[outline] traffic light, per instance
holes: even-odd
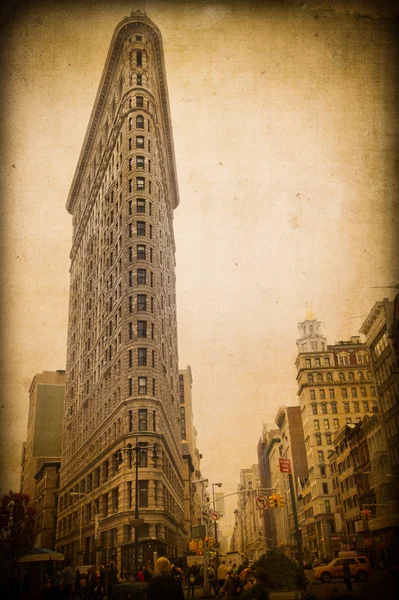
[[[278,500],[279,496],[275,494],[270,496],[269,497],[269,506],[272,508],[277,508],[279,507]]]
[[[278,494],[278,499],[277,503],[278,507],[283,507],[285,504],[285,500],[284,502],[283,496],[279,495]]]
[[[372,512],[371,510],[367,510],[367,519],[372,519]]]
[[[365,509],[361,511],[361,514],[362,520],[367,520],[368,516],[368,513],[369,511]]]
[[[208,543],[209,547],[212,547],[214,544],[214,539],[211,535],[208,539]]]
[[[209,538],[207,535],[205,538],[205,545],[208,546],[209,546]]]

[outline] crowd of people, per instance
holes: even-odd
[[[195,564],[183,571],[175,565],[171,564],[166,557],[160,557],[157,561],[154,573],[149,563],[139,567],[136,573],[125,571],[118,572],[113,561],[106,567],[102,564],[97,571],[94,566],[89,566],[87,572],[81,573],[78,568],[73,571],[70,561],[66,558],[63,569],[54,569],[52,576],[45,575],[43,588],[46,592],[45,597],[56,600],[110,600],[115,596],[120,584],[130,583],[145,584],[139,587],[145,597],[149,600],[185,600],[184,590],[187,589],[187,598],[195,597],[195,588],[202,587],[204,583],[204,566]],[[236,563],[227,565],[223,559],[218,568],[211,564],[207,567],[207,577],[212,595],[225,600],[230,600],[239,596],[252,587],[255,581],[255,574],[253,568],[246,564],[237,567]]]

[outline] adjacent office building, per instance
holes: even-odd
[[[311,553],[317,556],[333,556],[335,542],[339,547],[339,536],[336,531],[341,522],[337,516],[334,491],[330,472],[328,468],[329,456],[334,449],[333,438],[345,424],[361,422],[366,413],[370,415],[378,411],[375,386],[367,345],[361,342],[359,337],[353,337],[348,341],[341,341],[333,345],[328,345],[321,329],[321,323],[308,313],[305,321],[298,325],[300,337],[297,341],[298,355],[296,362],[299,400],[301,411],[309,475],[303,508],[307,516],[301,519],[303,526],[307,528],[307,542]]]

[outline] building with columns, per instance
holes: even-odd
[[[302,418],[309,477],[303,493],[302,514],[300,520],[302,527],[309,528],[306,539],[310,553],[316,556],[332,557],[338,522],[336,502],[331,473],[328,467],[330,454],[334,451],[333,437],[347,424],[360,422],[366,414],[371,415],[378,410],[374,380],[367,345],[360,341],[360,337],[354,336],[348,341],[340,341],[333,345],[328,345],[321,329],[321,323],[309,312],[305,321],[298,325],[300,335],[297,341],[298,355],[296,362],[299,400]]]
[[[67,209],[72,216],[73,236],[71,253],[67,375],[63,425],[63,438],[56,548],[75,562],[89,564],[95,561],[95,514],[99,515],[101,561],[116,560],[119,569],[129,568],[133,560],[137,527],[139,563],[153,557],[154,550],[173,559],[181,555],[184,530],[184,493],[179,394],[175,278],[175,248],[172,213],[179,203],[179,198],[162,39],[160,30],[143,12],[133,11],[115,29],[68,198]],[[135,522],[136,497],[142,525]],[[136,457],[139,462],[137,482],[135,472]]]

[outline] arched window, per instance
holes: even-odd
[[[313,381],[313,376],[312,374],[308,374],[307,376],[307,380],[309,383],[313,383],[314,379]]]
[[[364,374],[362,372],[358,372],[358,380],[360,381],[364,381]]]
[[[349,372],[348,377],[349,382],[353,382],[354,380],[354,376],[353,372]]]
[[[322,383],[323,381],[323,377],[321,373],[317,374],[317,381],[318,383]]]
[[[372,373],[371,371],[367,371],[367,376],[368,380],[372,380],[373,378]]]
[[[136,66],[138,67],[142,67],[142,52],[140,51],[139,50],[136,54]]]
[[[142,115],[138,115],[136,118],[136,128],[144,129],[144,117]]]
[[[322,439],[321,434],[317,433],[315,436],[316,440],[316,444],[317,446],[321,446],[322,444]]]
[[[326,378],[328,383],[332,382],[333,378],[332,379],[332,375],[331,373],[327,373],[326,376]]]
[[[340,372],[339,375],[339,381],[341,382],[345,382],[345,377],[344,373]]]

